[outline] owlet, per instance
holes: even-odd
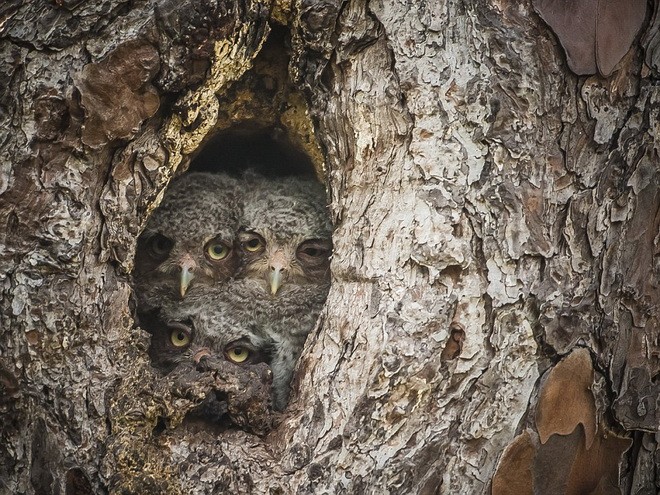
[[[223,174],[189,173],[174,180],[167,190],[160,205],[151,215],[143,232],[138,239],[133,276],[139,311],[147,311],[172,301],[181,301],[190,290],[197,289],[203,291],[209,287],[228,280],[235,275],[240,265],[239,254],[234,247],[239,218],[241,211],[237,180]]]
[[[193,411],[195,415],[205,420],[220,421],[227,415],[234,421],[254,429],[261,429],[266,425],[250,424],[254,411],[268,411],[271,403],[271,373],[266,366],[272,349],[272,343],[266,334],[260,332],[251,324],[236,320],[232,315],[235,311],[224,296],[227,287],[214,287],[204,291],[192,291],[184,300],[166,304],[156,310],[140,315],[141,323],[151,334],[149,353],[153,365],[168,374],[178,368],[186,382],[177,381],[178,386],[189,390],[204,383],[204,390],[211,383],[206,399]],[[216,382],[214,371],[219,374]]]
[[[332,250],[332,228],[327,210],[324,187],[315,180],[297,177],[270,179],[246,177],[252,194],[245,201],[238,238],[242,259],[242,266],[229,291],[244,320],[251,321],[274,341],[270,363],[273,374],[274,406],[282,410],[287,403],[291,378],[306,337],[316,323],[330,286],[330,257]]]

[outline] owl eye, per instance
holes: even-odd
[[[262,352],[263,350],[254,346],[250,340],[245,337],[229,343],[224,349],[224,356],[232,363],[245,365],[266,362],[266,355]]]
[[[253,237],[241,243],[247,252],[253,253],[261,251],[265,248],[265,242],[259,237]]]
[[[308,247],[304,249],[301,251],[305,254],[309,256],[316,257],[322,254],[324,252],[323,251],[317,248],[313,247]]]
[[[150,241],[150,246],[153,253],[157,256],[162,257],[168,254],[172,248],[174,244],[172,240],[167,237],[160,234],[155,234]]]
[[[171,331],[170,338],[171,342],[174,346],[178,348],[182,348],[189,345],[191,340],[190,333],[180,328],[176,328]]]
[[[206,251],[207,256],[213,261],[218,261],[223,259],[228,256],[230,251],[229,247],[224,244],[217,242],[212,242],[207,246]]]
[[[306,241],[300,245],[297,251],[297,255],[299,256],[316,259],[324,258],[328,258],[330,254],[331,249],[331,245],[327,241],[317,240],[310,241]]]
[[[246,361],[250,356],[250,352],[247,348],[238,346],[226,350],[226,355],[229,360],[235,363],[242,363]]]
[[[262,236],[261,236],[255,232],[243,230],[239,234],[240,247],[243,251],[252,254],[263,252],[266,246],[266,243]]]

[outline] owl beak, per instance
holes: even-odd
[[[269,280],[272,295],[275,295],[283,283],[288,265],[286,257],[282,251],[278,251],[270,258],[269,268],[270,266],[269,275]]]
[[[193,356],[193,360],[195,364],[199,364],[199,363],[202,358],[203,357],[207,356],[211,356],[211,352],[209,348],[205,347],[203,347],[196,351]]]
[[[187,267],[182,267],[181,275],[180,280],[180,294],[183,299],[191,282],[194,277],[194,273]]]
[[[181,270],[180,279],[180,294],[183,299],[187,291],[190,284],[194,277],[194,270],[196,266],[195,262],[189,256],[185,256],[180,263]]]
[[[270,275],[270,280],[271,294],[274,295],[276,294],[282,282],[282,271],[279,268],[271,270]]]

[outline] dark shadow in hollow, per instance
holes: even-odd
[[[266,128],[252,126],[248,123],[219,132],[207,141],[192,161],[189,171],[225,172],[235,175],[239,175],[246,170],[251,169],[267,177],[290,176],[315,176],[313,163],[308,156],[294,145],[283,129],[270,127]]]

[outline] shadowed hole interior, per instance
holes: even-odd
[[[247,123],[217,133],[208,140],[191,162],[189,171],[220,172],[225,172],[236,175],[248,169],[254,170],[265,176],[272,177],[281,176],[300,175],[313,177],[315,175],[313,163],[306,154],[294,146],[284,130],[277,127],[261,127]]]

